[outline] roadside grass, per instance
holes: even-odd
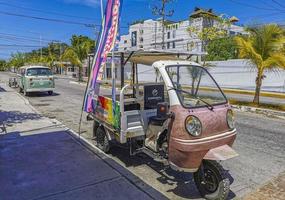
[[[279,111],[284,111],[285,113],[285,105],[276,105],[266,104],[262,103],[258,105],[252,102],[248,102],[233,100],[235,99],[231,99],[229,100],[232,105],[245,106],[254,107],[258,108],[269,109]]]

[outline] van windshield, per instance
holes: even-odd
[[[175,66],[168,66],[166,69],[171,80],[173,84],[173,88],[176,92],[183,106],[191,108],[204,106],[212,108],[212,105],[227,103],[227,99],[217,84],[207,70],[202,67],[196,66],[192,66],[188,65],[188,66],[177,65]]]
[[[52,75],[52,73],[50,69],[44,68],[29,68],[31,69],[27,69],[27,76],[47,76]]]

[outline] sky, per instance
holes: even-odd
[[[86,35],[95,39],[101,23],[100,0],[6,0],[0,0],[0,59],[9,59],[11,53],[20,52],[26,52],[46,45],[52,41],[58,41],[68,43],[72,34],[77,34]],[[174,21],[184,20],[187,19],[195,7],[207,8],[211,8],[218,14],[224,14],[228,16],[237,16],[240,20],[240,24],[246,25],[254,23],[262,23],[275,22],[281,24],[285,24],[285,0],[190,0],[175,0],[167,5],[167,10],[174,10],[174,16],[167,18]],[[158,18],[152,14],[152,8],[160,5],[161,0],[124,0],[122,11],[120,33],[124,34],[128,33],[128,25],[134,21],[143,19]],[[103,4],[106,5],[106,0],[103,0]],[[96,26],[90,26],[91,24]]]

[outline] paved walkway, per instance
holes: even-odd
[[[24,98],[6,86],[0,83],[0,120],[5,120],[7,123],[7,128],[8,134],[0,134],[0,200],[7,200],[43,199],[53,200],[58,199],[63,200],[82,199],[86,200],[93,199],[166,199],[160,193],[146,184],[127,170],[103,154],[91,151],[74,139],[71,135],[61,123],[41,116]]]
[[[283,172],[277,177],[273,179],[264,185],[254,192],[245,197],[245,200],[284,200],[285,198],[285,172]]]

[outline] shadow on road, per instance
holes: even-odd
[[[153,160],[153,159],[146,155],[142,153],[135,156],[129,156],[129,149],[125,147],[117,146],[113,146],[110,151],[111,155],[117,158],[124,163],[126,167],[130,167],[130,166],[134,167],[142,165],[146,165],[152,168],[156,172],[160,175],[157,179],[160,183],[171,186],[176,185],[174,189],[171,189],[165,192],[171,192],[180,197],[189,199],[193,199],[202,198],[198,191],[194,182],[193,178],[192,173],[180,172],[175,171],[171,169],[171,168]],[[233,177],[226,170],[226,174],[230,181],[231,185],[234,181]],[[233,191],[230,191],[228,199],[234,199],[236,196]]]
[[[5,122],[9,124],[12,124],[21,123],[27,120],[33,120],[40,119],[42,116],[38,114],[34,113],[24,113],[17,111],[1,111],[0,109],[0,122]]]
[[[6,90],[0,86],[0,92],[6,92]]]
[[[61,94],[53,92],[53,93],[54,94],[50,95],[46,92],[32,92],[34,93],[29,93],[28,97],[33,97],[31,98],[36,97],[43,97],[48,96],[46,97],[53,96],[58,96]]]

